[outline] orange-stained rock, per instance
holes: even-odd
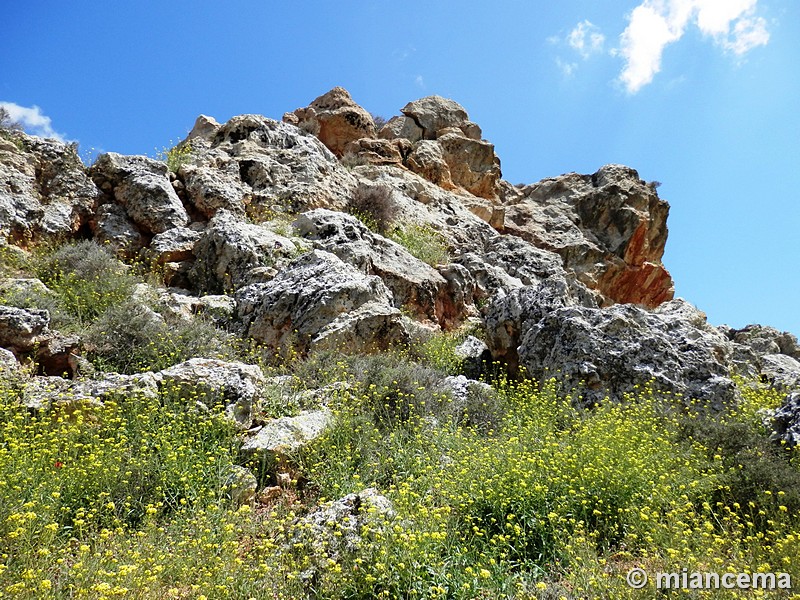
[[[306,126],[338,157],[342,157],[348,143],[364,138],[373,138],[377,136],[373,119],[369,112],[353,101],[349,93],[344,88],[336,87],[325,94],[317,98],[307,108],[300,108],[291,113],[284,114],[283,121],[302,126]]]

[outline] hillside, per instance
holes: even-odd
[[[800,345],[794,335],[760,324],[738,329],[711,326],[702,311],[674,295],[674,282],[662,263],[670,205],[632,167],[610,164],[591,174],[568,173],[521,186],[502,180],[500,158],[461,105],[435,95],[411,102],[387,122],[371,115],[338,87],[276,121],[259,115],[240,115],[223,124],[201,115],[186,139],[157,159],[106,153],[84,166],[75,146],[0,129],[0,415],[0,598],[652,598],[655,587],[628,587],[625,576],[634,566],[649,572],[773,573],[800,582],[800,462]],[[740,597],[741,590],[714,589],[697,597]],[[766,592],[789,599],[791,589]]]

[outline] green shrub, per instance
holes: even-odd
[[[410,254],[432,266],[444,264],[450,261],[450,256],[447,244],[443,235],[428,225],[406,225],[393,231],[388,237],[406,248]]]
[[[169,149],[163,148],[156,153],[156,158],[166,163],[169,171],[173,173],[177,173],[182,165],[187,164],[191,161],[193,149],[190,140],[176,145]]]
[[[134,300],[107,309],[87,331],[84,340],[90,360],[101,369],[125,373],[136,373],[150,370],[157,371],[195,357],[218,358],[226,361],[236,358],[235,344],[233,336],[217,328],[210,322],[197,315],[192,321],[180,321],[169,323],[147,306]]]
[[[397,212],[397,207],[392,196],[392,190],[389,186],[381,184],[369,184],[361,183],[354,191],[348,203],[348,210],[363,221],[369,227],[379,233],[384,234],[390,230]]]
[[[52,253],[40,258],[36,270],[37,276],[52,290],[57,294],[65,311],[74,317],[78,325],[86,324],[94,320],[108,308],[121,303],[131,295],[133,288],[138,281],[130,272],[128,267],[119,262],[109,251],[92,241],[83,241],[73,244],[64,245]]]

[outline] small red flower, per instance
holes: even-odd
[[[63,466],[63,462],[57,460],[56,462],[55,460],[54,467],[57,468],[62,468]]]

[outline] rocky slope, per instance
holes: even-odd
[[[718,409],[737,400],[736,375],[762,381],[788,393],[775,433],[794,443],[798,426],[797,398],[789,393],[800,385],[800,347],[794,335],[757,325],[738,330],[708,325],[704,314],[685,301],[673,298],[673,281],[661,261],[667,237],[668,203],[630,167],[608,164],[592,174],[567,174],[516,187],[501,179],[500,159],[462,106],[436,95],[411,102],[382,127],[340,87],[275,121],[259,115],[240,115],[223,124],[201,115],[171,165],[145,157],[106,153],[87,169],[71,146],[10,131],[0,135],[0,227],[11,254],[56,239],[94,239],[124,258],[159,266],[166,286],[156,292],[176,312],[190,316],[204,303],[227,307],[221,312],[225,327],[281,353],[289,347],[300,356],[325,347],[366,353],[406,344],[424,332],[450,331],[468,322],[481,323],[489,356],[540,380],[555,376],[569,386],[586,385],[583,401],[589,405],[607,396],[617,399],[647,382]],[[79,375],[81,340],[49,330],[49,314],[37,308],[0,307],[0,343],[5,371],[18,369],[17,361],[35,360],[43,376]],[[246,430],[264,378],[245,364],[194,362],[135,379],[107,377],[116,386],[160,386],[165,381],[219,380],[210,389],[224,398],[230,417]],[[426,262],[411,251],[414,242],[436,242],[447,251]],[[74,386],[78,393],[100,400],[107,390],[65,380],[52,389]],[[378,222],[354,208],[354,198],[367,195]],[[47,403],[46,388],[33,381],[30,406]],[[8,278],[2,286],[24,285]]]

